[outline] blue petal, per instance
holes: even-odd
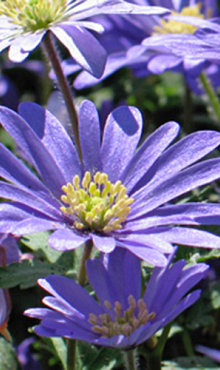
[[[101,136],[99,119],[97,110],[94,104],[87,100],[81,104],[79,112],[79,133],[81,145],[84,168],[84,171],[89,171],[93,174],[98,171],[102,171],[101,166],[100,142]]]
[[[38,105],[34,103],[29,102],[27,103],[21,103],[19,106],[19,114],[23,117],[39,138],[46,148],[59,167],[66,181],[66,182],[71,181],[76,174],[81,175],[81,163],[79,159],[78,154],[74,145],[72,141],[63,126],[49,111]]]
[[[65,23],[57,27],[50,28],[51,30],[64,46],[67,48],[74,60],[86,70],[92,74],[97,77],[101,76],[104,70],[107,55],[106,52],[102,46],[94,36],[84,28],[79,25],[75,26],[74,24],[65,24]]]
[[[142,126],[142,118],[138,108],[123,106],[116,109],[109,115],[104,129],[103,140],[101,150],[101,154],[103,166],[103,171],[107,173],[109,176],[110,181],[115,182],[119,179],[121,174],[126,166],[132,158],[135,151],[140,138]]]

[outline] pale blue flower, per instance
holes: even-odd
[[[25,315],[40,319],[40,324],[34,329],[37,334],[47,337],[62,337],[82,340],[96,345],[126,349],[137,346],[149,339],[158,331],[174,319],[195,302],[200,297],[200,289],[188,293],[206,274],[208,266],[202,263],[185,268],[185,260],[180,260],[172,265],[172,256],[165,268],[155,268],[142,296],[140,260],[129,252],[118,249],[106,257],[87,261],[87,270],[89,279],[97,297],[98,301],[73,280],[65,277],[53,275],[38,280],[38,284],[51,295],[44,298],[43,302],[48,308],[34,308],[26,310]]]
[[[9,59],[15,62],[21,62],[40,44],[46,32],[50,30],[61,43],[67,48],[71,55],[81,67],[98,77],[102,75],[106,60],[106,52],[102,46],[90,31],[94,31],[99,33],[104,31],[103,25],[89,19],[92,17],[101,14],[143,14],[147,15],[168,13],[168,11],[160,7],[145,7],[132,4],[122,0],[39,0],[35,1],[25,0],[5,0],[0,3],[0,52],[9,46]]]

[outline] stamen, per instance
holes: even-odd
[[[159,34],[178,33],[189,34],[193,34],[197,28],[197,27],[190,24],[185,23],[172,20],[167,20],[161,19],[161,26],[155,26],[153,35]],[[198,3],[196,5],[189,7],[184,7],[181,11],[180,13],[174,11],[170,14],[173,15],[177,15],[190,16],[197,17],[203,19],[204,19],[204,15],[200,13],[201,9],[201,5],[202,4]]]
[[[126,219],[131,209],[130,205],[133,203],[134,199],[129,197],[126,193],[127,191],[126,187],[119,180],[113,185],[108,179],[108,174],[97,172],[92,178],[91,173],[87,171],[80,183],[79,177],[77,174],[73,179],[72,184],[68,183],[61,188],[65,194],[61,196],[61,201],[67,205],[60,208],[65,214],[73,216],[74,220],[74,226],[78,229],[83,230],[98,231],[108,233],[114,230],[122,228],[122,224]]]
[[[111,337],[122,334],[128,338],[131,334],[131,333],[141,326],[146,324],[149,321],[154,319],[155,313],[149,313],[146,307],[146,303],[140,298],[137,303],[135,299],[131,294],[128,298],[129,307],[122,313],[122,306],[120,302],[116,301],[113,310],[111,303],[107,301],[104,302],[105,305],[110,311],[111,309],[115,319],[112,320],[109,314],[105,313],[97,316],[91,312],[88,321],[92,326],[91,330],[96,333],[101,335],[103,337],[111,338]]]
[[[64,21],[69,19],[71,15],[71,9],[66,0],[5,0],[0,2],[0,14],[3,14],[9,17],[11,22],[17,25],[24,32],[32,32],[50,27],[51,24],[55,24],[59,22]]]

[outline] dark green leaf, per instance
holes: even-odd
[[[19,370],[20,368],[20,366],[17,359],[16,353],[13,348],[11,344],[6,340],[4,338],[0,338],[0,370]]]
[[[176,361],[163,361],[163,363],[162,370],[181,370],[185,369],[196,370],[207,370],[211,369],[220,370],[220,367],[216,366],[216,363],[210,359],[205,357],[199,356],[195,356],[191,357],[180,357],[176,359],[174,360]]]
[[[50,274],[64,275],[68,272],[74,272],[69,270],[69,266],[64,264],[63,261],[52,264],[46,261],[42,261],[35,259],[31,260],[24,260],[20,262],[11,264],[11,265],[4,267],[0,267],[0,288],[11,288],[19,285],[21,289],[26,289],[31,287],[35,285],[38,278],[44,277]]]
[[[122,358],[121,351],[115,349],[100,347],[102,348],[97,348],[86,343],[82,342],[78,342],[78,364],[77,369],[82,370],[112,370],[113,368],[122,364]]]

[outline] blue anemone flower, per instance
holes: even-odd
[[[108,56],[104,71],[100,79],[83,70],[76,78],[74,82],[74,87],[78,89],[91,86],[103,80],[117,70],[125,66],[131,68],[137,77],[147,76],[150,74],[160,74],[168,70],[183,74],[189,86],[198,94],[202,92],[197,80],[197,77],[205,70],[208,75],[212,80],[215,87],[219,86],[220,82],[218,77],[219,71],[219,65],[207,55],[200,53],[200,55],[192,57],[194,51],[192,45],[190,55],[185,51],[186,45],[192,41],[196,42],[196,37],[193,36],[197,28],[202,27],[209,22],[209,18],[218,16],[217,2],[214,0],[191,1],[193,0],[180,1],[170,0],[133,0],[133,2],[143,5],[155,5],[166,6],[172,13],[164,18],[156,16],[138,18],[134,15],[130,20],[126,15],[120,18],[113,15],[100,20],[105,29],[105,34],[97,36],[107,52]],[[74,61],[66,60],[63,64],[64,72],[68,74],[73,72],[77,69]],[[213,74],[213,67],[218,71]]]
[[[126,349],[132,348],[144,342],[152,336],[195,302],[200,297],[200,289],[188,293],[206,274],[208,266],[201,263],[185,268],[185,261],[181,260],[171,265],[172,257],[164,268],[154,268],[153,272],[142,297],[141,294],[141,271],[140,260],[128,251],[118,249],[107,256],[87,261],[87,270],[89,279],[97,297],[98,301],[73,280],[65,277],[53,275],[38,280],[38,284],[52,295],[44,297],[43,302],[48,308],[34,308],[26,310],[24,314],[41,320],[40,324],[34,329],[37,334],[48,337],[62,337],[82,340],[96,345]]]
[[[79,108],[79,134],[82,153],[81,163],[74,143],[62,125],[51,113],[35,103],[21,103],[19,110],[20,115],[6,107],[0,107],[0,122],[16,142],[26,160],[33,166],[39,177],[32,173],[29,168],[4,146],[0,143],[0,197],[10,200],[0,204],[0,232],[9,233],[19,236],[30,233],[47,230],[55,231],[49,236],[49,247],[62,251],[75,249],[90,240],[100,252],[107,253],[112,252],[117,247],[125,248],[153,265],[164,266],[167,261],[167,257],[173,250],[173,244],[210,248],[220,248],[220,237],[196,227],[201,225],[220,224],[220,204],[193,202],[175,204],[175,199],[192,190],[219,178],[220,170],[220,158],[199,161],[218,146],[220,142],[220,133],[211,130],[196,132],[185,137],[171,146],[179,131],[179,125],[173,121],[163,125],[147,138],[143,144],[138,148],[143,123],[140,111],[133,106],[121,106],[111,112],[106,121],[103,131],[101,131],[98,113],[93,103],[85,100]]]
[[[98,77],[102,75],[106,60],[106,52],[102,46],[94,36],[91,31],[99,33],[104,31],[103,25],[89,19],[93,16],[104,14],[143,14],[148,15],[169,13],[166,9],[158,7],[146,7],[120,0],[78,0],[74,1],[70,0],[41,0],[33,1],[7,0],[0,3],[0,52],[9,46],[9,59],[15,62],[22,62],[41,42],[47,31],[50,30],[54,35],[67,49],[81,67]]]

